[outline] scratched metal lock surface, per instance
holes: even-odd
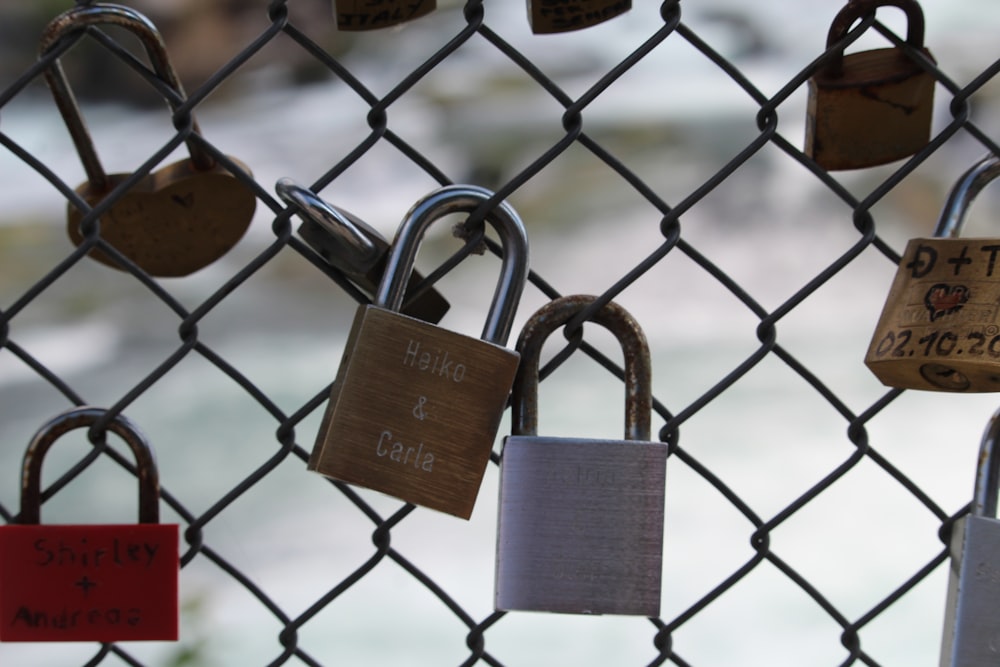
[[[939,220],[934,237],[910,240],[904,251],[865,358],[866,365],[887,386],[925,390],[963,392],[1000,392],[1000,238],[957,238],[969,206],[980,190],[1000,173],[1000,160],[991,156],[982,160],[966,172],[952,190]]]
[[[1000,452],[995,451],[997,440],[1000,436],[1000,410],[994,414],[984,434],[978,461],[974,496],[971,513],[955,522],[949,547],[950,563],[945,618],[939,667],[991,667],[1000,664],[1000,522],[997,518],[997,496],[1000,489]]]
[[[582,29],[593,26],[619,16],[632,9],[632,0],[529,0],[528,7],[529,23],[533,33],[538,34],[559,33]]]
[[[827,170],[859,169],[892,162],[912,155],[927,145],[930,136],[935,82],[934,77],[897,47],[859,52],[847,55],[837,54],[809,80],[808,91],[805,153]],[[855,21],[883,6],[897,6],[906,12],[908,23],[907,45],[921,51],[932,63],[934,59],[924,45],[924,16],[916,0],[852,0],[836,17],[830,29],[827,42],[828,49],[844,38]]]
[[[625,441],[537,436],[538,359],[545,337],[591,305],[595,297],[571,296],[558,299],[539,310],[525,325],[517,344],[523,358],[512,394],[512,435],[505,439],[501,460],[495,603],[497,609],[587,614],[659,615],[660,603],[667,444],[649,441],[652,394],[650,363],[647,342],[636,322],[618,304],[608,303],[593,316],[593,321],[610,329],[621,342],[625,355],[626,393]]]
[[[416,19],[430,13],[436,9],[436,0],[334,0],[334,10],[338,29],[344,31],[365,31],[386,28]]]
[[[308,467],[327,476],[395,496],[405,501],[464,518],[470,518],[518,364],[519,354],[504,347],[527,275],[527,240],[522,223],[512,208],[502,203],[487,214],[487,221],[496,228],[503,245],[502,272],[480,340],[399,314],[402,291],[423,231],[435,220],[454,212],[471,212],[493,195],[488,190],[471,186],[447,186],[428,195],[411,210],[400,226],[375,303],[358,308]]]
[[[0,527],[0,641],[93,641],[176,640],[178,636],[178,525],[159,523],[159,485],[153,453],[135,426],[120,414],[108,424],[108,430],[122,437],[135,455],[140,484],[139,524],[39,525],[41,497],[40,479],[43,456],[56,439],[71,429],[92,426],[104,416],[104,410],[86,407],[69,410],[47,423],[34,437],[25,455],[20,513],[16,523]]]

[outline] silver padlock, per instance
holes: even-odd
[[[547,336],[593,303],[594,296],[562,297],[541,308],[527,322],[516,344],[522,358],[512,391],[512,435],[505,439],[501,457],[495,603],[496,609],[589,614],[659,615],[667,444],[649,441],[652,399],[649,349],[643,332],[629,313],[615,303],[607,303],[591,320],[605,327],[620,341],[625,356],[626,412],[625,441],[537,436],[537,417],[540,352]]]
[[[997,497],[1000,490],[1000,452],[995,451],[1000,432],[1000,409],[993,416],[984,434],[980,450],[973,502],[970,514],[955,522],[950,543],[951,562],[940,663],[940,667],[993,667],[1000,664],[1000,522],[997,518]]]

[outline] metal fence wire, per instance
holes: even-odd
[[[77,404],[126,415],[143,429],[160,460],[162,520],[181,525],[181,632],[179,642],[2,644],[3,665],[475,665],[936,665],[944,614],[949,540],[955,521],[969,512],[980,436],[995,406],[992,396],[886,389],[861,362],[906,239],[929,235],[950,186],[979,156],[999,153],[1000,127],[990,115],[1000,54],[987,24],[1000,18],[986,3],[950,2],[954,12],[982,13],[988,39],[965,33],[943,47],[942,30],[929,15],[926,40],[936,63],[907,43],[903,13],[892,7],[868,14],[828,51],[825,30],[842,3],[822,0],[737,11],[723,3],[642,3],[607,23],[559,35],[531,35],[522,3],[468,0],[385,30],[337,33],[327,1],[274,0],[229,6],[233,21],[209,24],[215,49],[193,52],[181,32],[164,32],[169,56],[202,67],[183,81],[186,97],[145,57],[142,44],[115,26],[91,26],[57,36],[34,62],[0,83],[0,126],[5,184],[0,351],[0,515],[7,524],[18,519],[20,457],[40,423]],[[531,272],[512,335],[536,308],[562,294],[589,293],[624,305],[644,327],[653,349],[654,437],[668,443],[662,608],[659,618],[497,612],[493,606],[499,437],[471,520],[465,521],[309,473],[306,464],[357,305],[368,298],[297,235],[298,211],[274,193],[279,177],[290,177],[392,236],[405,211],[423,194],[456,181],[487,187],[517,210],[529,233]],[[868,169],[830,173],[802,153],[807,81],[845,40],[852,49],[897,46],[918,59],[937,83],[931,141],[910,158]],[[182,277],[153,277],[103,244],[96,221],[136,182],[189,149],[231,168],[257,199],[253,222],[234,248],[209,266]],[[593,438],[620,433],[621,353],[597,326],[585,324],[552,339],[543,372],[540,430]],[[99,523],[134,520],[135,479],[120,443],[97,428],[52,451],[45,466],[43,523]],[[437,226],[424,243],[416,266],[453,304],[442,326],[476,334],[496,281],[499,245],[490,233],[459,242]],[[91,209],[74,189],[85,177],[45,82],[57,61],[65,64],[106,169],[135,175]],[[100,59],[103,83],[147,92],[157,105],[125,108],[89,101],[71,65],[84,49]],[[77,211],[81,246],[65,238],[65,208]],[[797,46],[768,67],[767,43]],[[975,215],[986,219],[994,198],[985,192]],[[94,247],[109,253],[111,267],[86,255]],[[135,2],[156,22],[162,5]],[[489,205],[456,230],[476,229]],[[293,62],[302,84],[278,65]]]

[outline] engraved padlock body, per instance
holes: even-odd
[[[162,167],[138,180],[100,218],[100,237],[148,274],[165,277],[181,277],[205,267],[226,254],[246,233],[256,208],[256,195],[194,137],[201,133],[193,116],[185,143],[189,157]],[[157,78],[174,92],[165,99],[172,110],[177,112],[185,98],[184,90],[170,62],[162,37],[148,18],[131,8],[108,3],[77,6],[57,16],[46,28],[39,49],[43,57],[55,49],[61,41],[92,26],[111,25],[126,29],[140,40]],[[127,181],[135,180],[132,173],[107,174],[97,155],[96,149],[60,62],[57,58],[45,69],[45,78],[86,172],[87,180],[75,190],[90,207],[97,206],[109,193]],[[79,227],[85,215],[73,202],[67,203],[67,234],[77,247],[86,241]],[[123,269],[114,257],[97,246],[87,255],[112,268]],[[249,168],[234,157],[226,156],[236,167],[249,174]]]
[[[384,274],[390,246],[387,240],[375,229],[347,210],[329,204],[310,190],[287,178],[281,178],[276,185],[276,191],[285,202],[296,207],[302,220],[297,232],[307,244],[329,264],[340,271],[369,298],[373,297]],[[451,306],[448,302],[433,286],[409,299],[411,293],[419,287],[424,277],[414,269],[407,282],[402,313],[433,324],[439,323]]]
[[[70,409],[49,421],[35,435],[25,453],[22,474],[21,508],[17,523],[0,527],[0,641],[89,641],[176,640],[178,636],[179,525],[159,523],[159,481],[153,452],[135,425],[120,414],[107,424],[107,430],[123,438],[135,458],[139,485],[139,524],[40,525],[42,458],[56,440],[70,430],[96,425],[105,415],[105,411],[91,406]]]
[[[392,495],[405,501],[467,519],[471,515],[518,364],[519,353],[504,347],[528,273],[527,239],[522,222],[512,208],[502,202],[487,215],[486,221],[496,229],[503,247],[501,274],[480,339],[429,324],[398,312],[420,240],[429,224],[451,213],[471,212],[492,197],[490,190],[466,185],[444,187],[421,199],[407,215],[397,233],[374,304],[359,306],[307,468],[333,478]]]
[[[1000,238],[957,238],[969,206],[980,190],[1000,173],[1000,160],[990,155],[969,169],[951,191],[932,238],[921,238],[909,240],[900,262],[865,358],[866,365],[886,386],[937,391],[966,392],[1000,392]]]
[[[430,13],[436,9],[436,0],[333,0],[337,29],[343,31],[368,31],[391,27],[403,23],[414,20]]]
[[[584,614],[659,615],[660,602],[667,444],[649,441],[652,398],[650,361],[647,341],[635,320],[613,301],[600,308],[590,320],[609,329],[621,343],[625,355],[626,411],[625,441],[537,436],[537,403],[540,349],[549,333],[562,326],[593,303],[593,296],[579,295],[559,298],[539,310],[526,324],[517,343],[523,359],[512,392],[512,434],[505,439],[501,457],[495,600],[496,609]]]
[[[1000,663],[1000,605],[997,601],[1000,594],[1000,522],[997,518],[997,494],[1000,489],[1000,452],[996,452],[996,443],[1000,435],[1000,410],[993,416],[984,434],[979,454],[974,496],[970,513],[955,522],[949,547],[950,563],[945,619],[940,660],[940,667],[985,667]]]
[[[933,76],[899,48],[893,47],[847,54],[837,53],[808,81],[807,120],[804,152],[827,170],[857,169],[889,163],[912,155],[928,144],[930,136],[935,82]],[[828,49],[844,38],[855,21],[883,6],[894,6],[903,9],[908,19],[907,45],[918,50],[933,63],[933,58],[924,45],[924,17],[917,0],[852,0],[838,14],[831,26],[827,42]]]
[[[534,34],[562,33],[587,28],[609,20],[627,12],[632,8],[632,0],[528,0],[528,14],[529,24]]]

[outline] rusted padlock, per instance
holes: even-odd
[[[586,28],[607,21],[632,9],[632,0],[529,0],[528,7],[529,24],[534,34],[561,33]]]
[[[276,191],[285,202],[295,207],[302,220],[297,232],[327,263],[340,271],[368,297],[373,298],[384,273],[390,247],[389,243],[378,231],[356,216],[341,208],[330,205],[310,190],[295,183],[291,178],[277,180]],[[423,276],[414,270],[408,279],[401,313],[432,323],[438,323],[448,311],[450,305],[438,291],[432,287],[409,299],[411,291],[417,288],[423,280]]]
[[[338,29],[344,31],[367,31],[389,27],[416,19],[430,13],[436,9],[436,0],[334,0],[334,10]]]
[[[219,163],[193,138],[186,142],[190,157],[148,174],[125,193],[100,217],[100,238],[149,274],[162,277],[185,276],[210,264],[228,252],[242,237],[249,226],[256,207],[256,197],[250,189]],[[155,27],[145,16],[129,8],[111,4],[78,5],[54,19],[46,29],[40,48],[42,56],[51,51],[60,40],[89,26],[107,24],[125,28],[139,37],[158,77],[183,99],[183,89],[169,61],[163,41]],[[91,206],[96,206],[119,184],[133,176],[129,173],[107,174],[102,166],[60,62],[56,59],[45,71],[45,77],[83,163],[88,180],[75,190]],[[68,207],[67,232],[76,245],[86,242],[79,226],[84,213],[71,203]],[[88,255],[116,269],[124,268],[96,246]],[[230,157],[245,172],[250,173],[244,164]],[[170,107],[177,109],[178,100],[170,98]],[[192,119],[194,134],[199,132]]]
[[[991,154],[966,172],[951,191],[932,238],[910,239],[902,256],[864,362],[884,384],[894,387],[953,392],[1000,392],[1000,238],[958,238],[968,207],[982,188],[1000,174],[1000,160]]]
[[[935,79],[900,48],[893,47],[849,54],[837,53],[809,80],[808,109],[804,152],[827,170],[857,169],[888,163],[913,155],[927,144],[930,136]],[[934,62],[924,43],[924,16],[917,0],[850,0],[835,18],[828,34],[827,49],[845,37],[853,23],[882,6],[893,6],[903,9],[908,21],[907,44]]]
[[[118,414],[106,427],[125,441],[135,458],[139,484],[139,524],[40,525],[41,475],[44,456],[57,439],[71,430],[93,426],[106,415],[106,410],[82,406],[62,413],[45,424],[33,438],[25,454],[22,469],[21,508],[15,524],[0,527],[0,641],[91,641],[174,640],[178,639],[178,524],[159,524],[159,481],[154,453],[133,422]]]

